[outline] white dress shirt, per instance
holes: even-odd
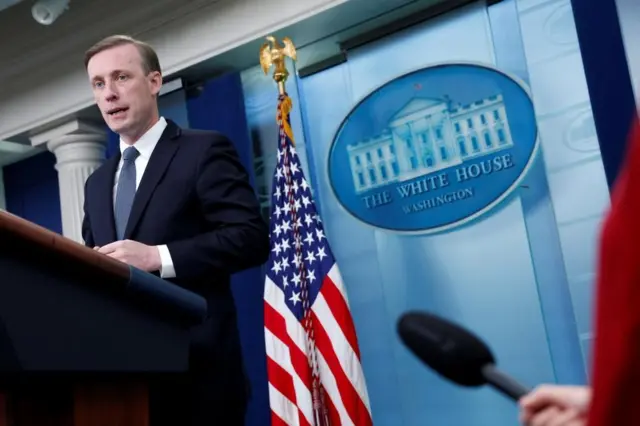
[[[138,189],[142,178],[152,153],[160,138],[167,124],[164,118],[161,116],[157,123],[146,132],[133,146],[138,150],[139,154],[135,160],[136,172],[136,190]],[[172,259],[169,251],[166,245],[157,246],[162,264],[160,274],[162,278],[172,278],[176,276]],[[123,162],[121,158],[116,171],[113,190],[114,204],[115,207],[115,198],[120,174]],[[127,147],[131,146],[120,140],[119,148],[120,147],[121,155]]]

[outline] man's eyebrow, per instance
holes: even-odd
[[[129,72],[123,69],[117,69],[108,73],[107,75],[114,76],[121,74],[126,74]],[[91,81],[102,80],[104,79],[104,76],[100,75],[95,75],[97,76],[92,77]]]

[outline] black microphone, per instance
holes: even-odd
[[[488,346],[478,337],[460,326],[431,314],[419,312],[409,312],[402,315],[398,322],[397,329],[403,343],[423,362],[441,376],[462,386],[474,387],[489,384],[506,396],[517,401],[531,390],[497,368],[494,356]]]

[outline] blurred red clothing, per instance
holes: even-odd
[[[640,410],[635,406],[640,400],[640,248],[640,149],[640,125],[636,119],[630,134],[624,165],[613,189],[610,209],[602,228],[598,264],[596,297],[594,353],[592,383],[592,398],[588,426],[615,426],[640,425]]]

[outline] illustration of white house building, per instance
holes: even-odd
[[[460,164],[469,159],[487,154],[513,146],[512,139],[502,95],[496,95],[465,105],[455,105],[447,99],[414,98],[391,119],[388,126],[381,135],[354,143],[347,146],[354,186],[357,193],[394,182],[400,182]]]

